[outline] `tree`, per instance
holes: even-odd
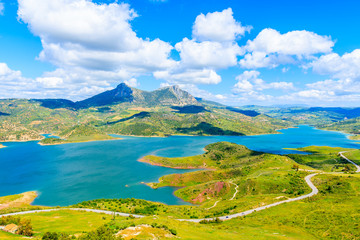
[[[20,226],[17,233],[21,235],[27,236],[31,236],[33,235],[33,231],[31,223],[31,220],[29,219],[21,219],[20,224]]]
[[[299,169],[299,165],[297,164],[293,164],[292,169],[295,169],[297,172]]]

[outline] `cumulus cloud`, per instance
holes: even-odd
[[[290,90],[294,90],[295,88],[292,82],[276,82],[266,83],[263,79],[259,78],[260,72],[254,70],[250,71],[245,71],[241,74],[236,77],[237,82],[234,86],[232,91],[236,94],[245,93],[254,93],[254,94],[258,91],[262,91],[266,89],[275,89]]]
[[[21,72],[10,69],[6,63],[0,63],[0,80],[3,81],[11,81],[21,77]]]
[[[165,80],[169,83],[172,84],[190,84],[188,83],[197,84],[217,84],[221,82],[221,76],[218,75],[214,70],[208,69],[202,69],[198,70],[191,69],[187,70],[178,72],[160,71],[155,72],[154,75],[155,78]]]
[[[191,82],[197,84],[216,84],[220,82],[222,78],[215,71],[238,65],[238,56],[245,53],[238,45],[236,39],[240,36],[244,35],[246,31],[250,31],[250,27],[245,27],[234,19],[232,9],[228,8],[220,12],[215,12],[198,15],[193,26],[193,39],[184,38],[183,40],[175,45],[175,49],[179,52],[180,60],[177,64],[165,71],[155,73],[154,77],[164,79],[173,83],[186,83]]]
[[[328,75],[332,78],[326,80],[308,84],[306,85],[310,90],[309,91],[316,93],[320,91],[327,92],[328,96],[342,97],[347,96],[348,100],[349,99],[356,95],[360,94],[360,49],[357,49],[350,53],[346,53],[341,56],[336,53],[331,53],[320,57],[308,65],[310,65],[315,73],[324,75]],[[314,96],[319,96],[318,94],[314,94]]]
[[[136,78],[132,78],[128,80],[125,80],[124,83],[125,83],[131,87],[136,87],[140,86],[140,84],[137,80]]]
[[[186,38],[181,42],[177,43],[175,46],[176,50],[179,51],[181,59],[181,63],[184,67],[203,68],[205,67],[215,69],[219,69],[237,65],[237,56],[243,53],[240,47],[235,43],[223,43],[207,41],[202,42],[198,42]]]
[[[44,89],[42,84],[34,80],[29,78],[25,78],[20,71],[11,69],[6,63],[0,63],[0,94],[1,98],[31,98],[38,97],[41,95],[44,95],[52,94]]]
[[[321,56],[321,57],[310,64],[312,67],[314,72],[320,74],[326,74],[331,75],[335,78],[343,79],[346,78],[356,79],[360,78],[360,49],[357,49],[350,53],[346,53],[342,56],[340,56],[336,53],[332,53],[325,55]]]
[[[37,80],[36,81],[41,84],[46,88],[57,88],[64,85],[61,85],[64,83],[62,78],[56,77],[39,77],[35,79]]]
[[[319,54],[328,53],[332,51],[334,43],[329,36],[321,36],[315,33],[303,30],[304,31],[293,31],[283,34],[271,28],[268,28],[261,31],[254,40],[249,40],[243,48],[248,52],[243,59],[240,60],[240,65],[245,68],[260,68],[264,67],[273,68],[281,64],[290,64],[306,59],[311,59],[314,55]]]
[[[231,7],[220,12],[207,13],[206,15],[202,14],[198,15],[193,26],[193,38],[199,41],[208,41],[227,42],[231,42],[235,41],[237,37],[242,36],[247,32],[251,30],[251,27],[244,26],[239,22],[236,21],[233,16],[233,12]]]
[[[92,84],[102,89],[104,84],[96,80],[105,81],[109,83],[117,83],[138,75],[171,68],[176,62],[168,57],[173,48],[170,44],[158,39],[152,40],[139,38],[132,29],[129,22],[138,15],[125,3],[98,4],[87,0],[54,0],[50,1],[32,0],[19,0],[18,18],[26,23],[33,34],[40,37],[43,48],[38,59],[50,62],[59,68],[55,73],[46,73],[52,77],[61,77],[67,84],[81,84],[85,83]],[[42,82],[51,85],[49,79],[45,80],[39,79],[39,83]]]

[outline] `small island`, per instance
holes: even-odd
[[[0,143],[0,149],[3,148],[7,147],[5,146]]]

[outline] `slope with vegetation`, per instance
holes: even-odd
[[[355,119],[350,119],[333,123],[329,124],[319,125],[319,129],[320,128],[328,130],[340,131],[352,134],[349,139],[358,140],[360,139],[360,118],[353,118]]]
[[[85,125],[77,125],[68,129],[67,129],[59,134],[60,138],[51,137],[47,138],[44,139],[39,142],[41,145],[50,145],[68,143],[84,142],[89,141],[111,140],[119,139],[108,135],[103,133],[97,129],[93,127]]]
[[[196,99],[188,93],[175,86],[164,88],[150,92],[143,91],[120,84],[118,87],[85,100],[77,102],[61,99],[48,99],[36,100],[14,99],[0,100],[0,126],[0,141],[17,141],[40,140],[44,138],[42,134],[52,134],[60,136],[63,140],[55,139],[46,139],[41,143],[48,144],[61,143],[65,141],[73,142],[103,139],[109,138],[107,134],[135,135],[140,136],[167,136],[176,134],[197,135],[246,135],[276,133],[277,129],[285,128],[291,125],[285,121],[276,119],[263,115],[257,115],[249,116],[240,112],[218,107]],[[65,132],[74,130],[74,128],[88,129],[90,133],[96,132],[96,137],[91,138],[84,130],[75,135],[76,139],[67,139]]]

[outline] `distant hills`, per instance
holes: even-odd
[[[180,106],[189,105],[199,105],[199,103],[192,95],[176,86],[165,87],[151,92],[145,91],[130,87],[124,83],[120,83],[116,88],[99,94],[84,100],[76,102],[73,102],[69,100],[61,99],[35,99],[35,101],[41,102],[42,106],[53,109],[60,108],[70,108],[77,109],[110,105],[121,103],[130,103],[150,107],[162,105]]]
[[[62,137],[64,132],[82,129],[75,135],[65,137],[64,142],[107,139],[107,134],[146,136],[195,135],[232,135],[236,136],[247,135],[276,133],[276,130],[300,124],[309,124],[321,128],[335,129],[345,131],[349,133],[360,133],[358,122],[343,121],[355,118],[360,116],[360,108],[329,108],[292,106],[287,108],[271,107],[264,107],[252,105],[240,107],[232,107],[195,97],[176,86],[165,87],[152,91],[145,91],[131,87],[122,82],[116,88],[101,93],[89,98],[75,102],[65,99],[6,99],[0,100],[0,141],[39,140],[44,138],[41,134],[52,133]],[[53,139],[43,144],[59,143],[59,140]],[[95,133],[88,136],[89,131]]]

